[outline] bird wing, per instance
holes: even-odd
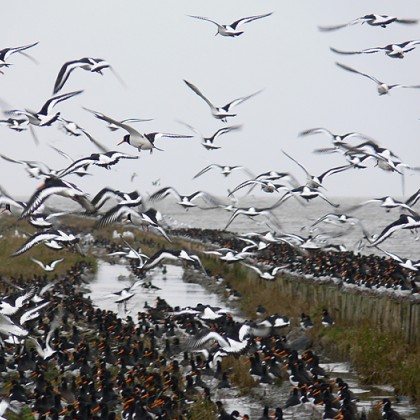
[[[48,115],[51,108],[52,108],[60,102],[66,100],[83,92],[83,90],[78,90],[80,91],[76,91],[60,95],[54,96],[47,100],[40,111],[39,110],[39,114]]]
[[[186,15],[188,16],[197,19],[208,21],[214,24],[220,29],[224,30],[224,27],[220,24],[215,21],[210,19],[206,17],[196,16],[190,15]]]
[[[238,98],[234,100],[222,107],[227,113],[230,109],[231,108],[238,105],[262,92],[262,89],[249,95],[244,97]]]
[[[63,64],[59,72],[56,80],[54,85],[53,94],[57,94],[62,88],[68,79],[72,71],[79,67],[85,66],[90,64],[87,58],[81,58],[83,59],[69,61]]]
[[[158,200],[160,200],[166,197],[171,194],[175,196],[178,200],[181,200],[181,197],[179,193],[172,187],[166,187],[159,190],[152,194],[149,198],[151,201]]]
[[[270,12],[270,13],[259,15],[254,16],[246,17],[239,19],[231,24],[230,26],[234,29],[244,24],[249,23],[255,20],[270,16],[271,14],[272,16],[273,12]]]
[[[210,170],[214,168],[224,168],[220,165],[216,164],[210,164],[197,173],[193,178],[194,179],[202,175]]]
[[[10,256],[16,256],[20,255],[28,250],[34,246],[42,242],[55,239],[59,236],[56,230],[51,230],[53,231],[44,231],[38,232],[36,233],[27,240],[24,245],[20,247],[17,251],[16,251]]]
[[[208,104],[210,108],[215,109],[215,107],[201,92],[196,86],[189,82],[185,80],[184,81],[190,89],[200,97]]]
[[[97,118],[106,122],[110,124],[113,124],[125,130],[131,135],[139,136],[143,136],[136,130],[130,126],[120,121],[116,120],[101,113],[87,108],[83,107],[85,110],[93,114]]]
[[[382,84],[382,82],[377,79],[376,78],[365,73],[363,73],[348,66],[337,62],[335,64],[345,70],[361,75],[368,78],[378,84]]]

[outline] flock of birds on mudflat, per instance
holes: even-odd
[[[384,253],[401,272],[395,288],[413,296],[419,294],[415,277],[420,268],[420,262],[402,257],[378,247],[390,237],[420,228],[420,216],[415,207],[420,199],[420,188],[403,202],[388,196],[367,200],[343,213],[338,212],[339,205],[326,196],[322,190],[324,178],[343,172],[373,166],[401,177],[408,171],[417,172],[420,168],[403,162],[395,153],[364,134],[355,132],[339,135],[325,128],[312,128],[301,132],[300,137],[327,135],[333,144],[328,148],[314,150],[321,154],[336,153],[343,157],[343,164],[325,171],[317,176],[312,175],[303,164],[284,151],[283,155],[304,170],[307,180],[302,185],[293,173],[269,170],[257,175],[244,166],[209,164],[193,177],[198,178],[216,169],[226,178],[234,171],[242,171],[248,178],[229,191],[228,200],[222,200],[205,191],[184,195],[172,186],[162,187],[147,197],[137,191],[123,192],[111,187],[103,187],[92,197],[67,178],[87,176],[92,165],[109,170],[127,160],[139,159],[139,155],[109,149],[77,123],[63,117],[55,108],[61,103],[82,94],[83,90],[61,93],[70,77],[75,78],[79,69],[103,75],[108,69],[119,79],[112,65],[102,58],[84,57],[63,63],[53,86],[53,94],[37,112],[26,109],[8,109],[0,124],[17,132],[30,131],[37,144],[42,129],[58,124],[70,136],[84,136],[95,152],[75,160],[59,149],[53,148],[71,162],[65,167],[53,169],[43,162],[23,160],[1,154],[1,158],[8,164],[20,164],[31,177],[44,180],[27,201],[19,201],[1,189],[0,204],[3,209],[37,227],[37,232],[29,236],[20,248],[11,252],[11,257],[25,256],[34,247],[42,244],[58,251],[69,246],[83,254],[83,236],[60,226],[59,218],[68,213],[96,219],[96,227],[119,223],[152,229],[167,240],[168,247],[151,256],[146,255],[123,239],[125,257],[136,261],[133,271],[142,275],[170,259],[189,264],[207,274],[199,256],[186,251],[171,249],[171,238],[161,213],[149,205],[172,195],[184,209],[219,210],[230,213],[225,230],[239,217],[265,217],[269,232],[236,236],[246,244],[241,250],[225,247],[208,249],[205,253],[228,263],[238,262],[257,272],[261,278],[270,281],[281,271],[294,268],[290,258],[268,268],[256,264],[259,253],[276,244],[291,249],[300,260],[310,257],[312,252],[334,253],[347,252],[340,248],[333,250],[331,240],[346,235],[347,229],[360,228],[361,243]],[[166,331],[158,334],[167,341],[167,358],[177,353],[169,349],[175,340],[169,333],[175,329],[188,330],[187,348],[192,355],[200,349],[202,357],[186,356],[188,369],[177,373],[178,379],[167,369],[169,386],[159,385],[156,377],[146,380],[140,374],[151,373],[143,363],[148,352],[152,352],[151,365],[166,368],[157,349],[146,348],[139,356],[140,364],[133,367],[134,357],[128,356],[135,346],[126,335],[118,348],[120,373],[118,378],[121,398],[112,395],[114,384],[106,376],[111,364],[106,341],[107,333],[117,337],[120,331],[138,331],[139,336],[146,331],[151,342],[155,341],[159,328],[158,318],[144,316],[137,328],[125,310],[127,301],[134,295],[138,283],[119,292],[116,297],[124,323],[107,314],[108,329],[96,355],[102,361],[96,372],[103,382],[96,390],[89,386],[89,375],[93,375],[89,345],[76,351],[77,339],[66,348],[62,343],[66,334],[60,334],[64,316],[61,310],[51,311],[50,323],[45,324],[41,315],[63,296],[53,293],[55,282],[26,292],[22,285],[10,284],[16,291],[2,298],[0,309],[0,330],[4,352],[4,372],[12,370],[19,372],[19,378],[12,385],[13,391],[0,403],[0,418],[7,410],[16,411],[18,388],[32,387],[32,400],[26,391],[23,404],[36,404],[33,411],[41,418],[114,418],[118,399],[123,402],[122,417],[130,419],[173,418],[174,407],[197,398],[198,388],[202,387],[205,397],[211,402],[210,387],[197,383],[206,370],[220,373],[221,359],[227,355],[254,354],[250,358],[252,373],[262,383],[274,383],[277,369],[283,366],[288,369],[290,382],[294,387],[288,400],[271,415],[267,406],[261,419],[279,419],[292,408],[312,411],[320,406],[323,419],[354,419],[362,417],[355,404],[356,399],[343,381],[330,382],[327,374],[319,365],[318,357],[307,349],[301,354],[281,338],[279,331],[291,325],[287,316],[274,315],[255,321],[235,322],[226,314],[208,306],[198,308],[170,309],[162,317]],[[140,152],[162,152],[155,142],[164,139],[200,138],[204,148],[212,152],[221,148],[217,142],[221,136],[242,128],[240,124],[224,126],[208,137],[187,123],[180,122],[194,134],[158,132],[145,133],[132,126],[147,120],[136,118],[122,120],[85,108],[95,118],[108,125],[110,130],[126,132],[118,145],[130,146]],[[62,372],[70,371],[69,352],[79,374],[82,368],[87,371],[83,391],[93,399],[83,402],[84,414],[80,412],[82,392],[78,392],[78,404],[57,402],[54,393],[65,399],[63,392],[52,391],[52,403],[41,405],[48,383],[37,389],[46,361],[55,360]],[[306,204],[315,199],[324,201],[334,209],[312,223],[307,237],[284,231],[273,212],[291,197]],[[398,218],[373,236],[360,220],[351,214],[355,208],[374,202],[387,210],[396,209],[402,212]],[[207,104],[213,117],[224,123],[236,116],[236,107],[258,95],[261,91],[254,92],[217,107],[194,83],[184,80],[186,87]],[[420,39],[357,51],[342,51],[331,47],[334,53],[343,55],[383,53],[392,58],[402,58],[417,47]],[[416,24],[417,20],[370,14],[341,25],[319,27],[321,31],[328,32],[363,23],[384,28],[391,24]],[[216,25],[218,35],[225,37],[240,37],[246,24],[270,17],[272,12],[240,19],[229,25],[223,25],[209,18],[198,16],[189,17]],[[255,187],[266,194],[282,194],[270,207],[238,206],[238,190],[248,195]],[[37,42],[25,46],[6,48],[0,51],[0,73],[6,78],[12,63],[9,59],[36,51]],[[336,63],[339,68],[375,81],[380,96],[395,88],[420,88],[415,85],[385,84],[375,77],[341,63]],[[81,209],[77,211],[52,210],[47,205],[55,195],[76,201]],[[222,401],[215,404],[219,419],[247,418],[236,410],[229,414],[224,410]],[[402,418],[392,409],[390,400],[384,399],[382,416],[386,419]],[[53,271],[63,258],[47,263],[28,257],[46,271]],[[81,312],[100,323],[94,309],[84,304]],[[309,317],[303,313],[299,326],[305,330],[312,326]],[[329,234],[318,229],[325,223],[336,227],[340,230]],[[217,388],[230,387],[227,372],[223,373]],[[30,358],[32,369],[18,369],[19,360]],[[325,308],[323,315],[323,325],[331,325],[333,321]],[[217,343],[216,351],[202,349],[210,342]],[[28,371],[36,372],[38,380],[31,384]],[[178,380],[183,375],[187,385],[183,391]],[[153,396],[148,380],[160,391]],[[77,296],[69,300],[68,304],[80,303]],[[35,352],[28,350],[27,344],[32,343]],[[76,362],[78,352],[86,355]],[[333,395],[333,386],[337,387],[337,395]],[[122,255],[120,249],[111,255]]]

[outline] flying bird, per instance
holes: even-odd
[[[82,93],[83,90],[76,91],[51,97],[44,104],[39,112],[35,112],[27,110],[15,110],[7,111],[7,114],[14,115],[22,115],[26,116],[31,124],[37,126],[48,126],[57,121],[60,116],[60,112],[54,113],[53,114],[52,110],[58,103],[71,98]]]
[[[221,174],[225,176],[226,177],[230,175],[233,171],[241,170],[251,176],[254,176],[246,167],[242,166],[232,166],[226,165],[210,164],[197,173],[193,178],[193,179],[197,178],[212,169],[217,168],[221,170]]]
[[[379,95],[382,95],[389,94],[390,90],[396,88],[420,88],[420,85],[405,85],[397,84],[389,85],[375,78],[375,77],[359,71],[350,67],[340,63],[336,63],[339,67],[343,69],[354,73],[359,74],[375,82],[377,86],[377,90]]]
[[[404,19],[386,15],[372,14],[368,14],[361,17],[355,19],[347,23],[331,26],[318,26],[320,31],[332,31],[340,29],[345,27],[352,26],[358,24],[364,24],[366,23],[371,26],[378,27],[386,28],[389,24],[393,23],[408,24],[415,24],[419,21],[416,19]]]
[[[79,238],[72,234],[68,234],[60,230],[51,229],[46,231],[37,232],[30,237],[20,248],[11,255],[12,257],[21,255],[22,254],[38,244],[44,243],[48,246],[51,245],[53,249],[60,249],[64,247],[62,246],[73,244],[78,242]]]
[[[217,26],[217,31],[216,35],[220,34],[221,36],[230,37],[235,37],[240,35],[244,32],[239,29],[243,24],[249,23],[256,20],[270,16],[274,12],[270,12],[270,13],[242,18],[237,20],[229,25],[224,25],[220,24],[215,21],[205,17],[188,15],[188,16],[193,18],[207,21],[212,23]]]
[[[59,259],[55,260],[52,261],[47,264],[44,264],[43,262],[32,257],[31,256],[31,260],[38,265],[45,271],[47,272],[51,272],[55,270],[56,265],[64,260],[64,258]]]
[[[127,143],[132,146],[138,149],[139,153],[142,150],[150,150],[151,153],[154,149],[161,150],[156,147],[153,142],[144,135],[127,124],[121,122],[105,115],[99,112],[94,111],[87,108],[83,108],[93,114],[97,118],[115,126],[123,129],[128,132],[118,144]]]
[[[111,68],[110,64],[105,60],[98,58],[85,57],[80,59],[76,60],[69,61],[63,64],[59,72],[56,80],[54,86],[53,94],[57,94],[62,88],[68,79],[70,75],[74,70],[78,68],[95,73],[103,74],[102,71],[107,68]]]
[[[175,196],[178,204],[187,209],[192,207],[196,207],[198,206],[192,201],[201,198],[206,202],[212,205],[217,206],[221,203],[214,197],[208,193],[204,191],[197,191],[189,195],[180,195],[177,190],[172,187],[165,187],[152,194],[149,198],[152,201],[156,200],[160,200],[170,195]]]
[[[201,92],[197,87],[188,81],[184,80],[184,81],[190,89],[205,101],[208,105],[214,118],[219,119],[224,122],[227,122],[227,118],[236,116],[238,114],[233,114],[230,109],[240,104],[256,95],[261,92],[261,90],[254,93],[250,95],[236,99],[225,105],[221,107],[217,107],[212,104]]]
[[[214,145],[214,141],[222,135],[232,131],[241,129],[242,125],[236,125],[232,126],[224,127],[216,131],[213,135],[209,137],[205,137],[200,131],[189,125],[185,123],[181,123],[183,124],[198,135],[201,139],[203,147],[207,149],[208,150],[214,150],[219,149],[222,147],[215,144]]]
[[[82,191],[75,185],[71,183],[55,177],[48,177],[44,182],[34,193],[29,200],[26,207],[19,218],[24,218],[32,214],[50,197],[54,194],[70,198],[77,202],[89,212],[95,211],[94,207],[87,198],[85,193]]]
[[[375,47],[362,50],[358,51],[346,51],[338,50],[334,48],[330,47],[331,51],[340,54],[348,55],[363,54],[370,54],[380,52],[384,52],[388,56],[392,58],[400,58],[400,59],[404,58],[405,54],[415,49],[416,45],[420,44],[420,40],[411,40],[413,41],[408,41],[398,44],[389,44],[383,47]]]
[[[86,169],[90,165],[94,165],[102,167],[106,169],[110,169],[110,167],[118,163],[122,159],[138,159],[138,156],[135,156],[116,151],[111,151],[104,153],[94,153],[87,157],[82,158],[75,161],[66,168],[58,172],[57,172],[56,176],[60,178],[72,173],[77,173],[82,168]]]
[[[26,53],[22,52],[37,45],[39,43],[37,42],[35,43],[18,47],[11,47],[0,50],[0,67],[4,67],[2,66],[8,67],[10,64],[5,61],[12,55],[16,53],[19,53],[28,57],[31,57],[26,54]]]

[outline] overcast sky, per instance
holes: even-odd
[[[234,0],[96,1],[74,1],[68,2],[47,1],[37,2],[21,1],[5,2],[2,6],[1,49],[40,42],[28,52],[38,64],[19,54],[13,54],[8,61],[14,64],[0,75],[0,95],[3,109],[12,108],[38,110],[50,96],[59,70],[64,62],[87,56],[105,58],[124,81],[124,85],[107,69],[102,76],[76,68],[60,93],[83,89],[83,94],[56,105],[63,117],[77,122],[110,149],[138,155],[137,150],[126,144],[118,146],[124,131],[110,132],[103,123],[81,108],[85,106],[117,119],[133,117],[155,119],[135,126],[140,130],[192,134],[179,120],[187,122],[208,136],[224,125],[213,118],[207,105],[184,84],[183,79],[193,82],[215,105],[223,105],[234,99],[264,89],[261,93],[235,108],[238,117],[230,119],[228,124],[243,124],[243,130],[226,134],[218,139],[221,150],[206,151],[197,139],[161,139],[155,143],[163,152],[141,152],[139,160],[121,162],[110,171],[95,167],[91,168],[93,177],[81,179],[72,176],[67,178],[92,195],[107,185],[125,191],[153,192],[156,188],[151,182],[160,178],[160,186],[173,186],[183,195],[202,189],[221,195],[247,178],[241,171],[225,179],[216,169],[193,180],[195,173],[210,164],[244,165],[256,174],[270,170],[292,171],[302,183],[306,180],[303,171],[281,153],[283,149],[305,165],[312,174],[318,175],[332,167],[346,164],[343,156],[312,154],[313,149],[330,146],[330,140],[323,134],[300,139],[298,133],[308,128],[325,127],[336,133],[359,131],[376,139],[381,145],[390,149],[409,165],[420,166],[420,89],[398,89],[385,96],[378,96],[374,81],[339,69],[334,63],[338,61],[390,83],[420,85],[420,45],[402,60],[390,58],[381,53],[366,55],[337,55],[328,49],[357,50],[411,40],[420,39],[420,26],[394,23],[386,29],[357,25],[330,32],[320,32],[316,26],[344,23],[369,13],[387,14],[403,18],[420,18],[418,0],[409,1],[381,0],[340,2],[336,0],[324,1]],[[42,145],[36,147],[29,132],[16,133],[4,126],[0,127],[1,154],[23,160],[39,160],[58,170],[69,163],[48,147],[52,143],[76,159],[96,151],[86,138],[66,136],[56,123],[51,127],[35,128]],[[372,168],[332,175],[324,183],[329,196],[401,196],[400,176]],[[0,160],[0,184],[13,196],[30,195],[41,181],[29,179],[21,166]],[[243,26],[244,34],[236,38],[215,36],[216,26],[209,22],[193,19],[186,15],[206,16],[222,23],[230,23],[242,17],[269,13],[273,15]],[[420,187],[420,172],[406,176],[406,191],[409,195]],[[130,181],[133,172],[139,175]]]

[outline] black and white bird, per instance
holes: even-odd
[[[400,230],[405,229],[409,230],[416,229],[420,228],[420,216],[409,215],[405,214],[401,214],[399,218],[395,221],[384,228],[380,234],[371,242],[369,246],[372,247],[378,245],[388,238],[394,233]]]
[[[400,267],[413,271],[417,272],[420,268],[420,260],[415,261],[408,258],[404,258],[397,255],[388,251],[382,249],[377,246],[375,247],[384,253],[393,260],[397,262]]]
[[[318,176],[314,176],[310,174],[304,166],[284,151],[283,152],[285,155],[299,166],[300,166],[305,173],[307,177],[306,186],[316,189],[322,187],[322,183],[325,177],[347,170],[353,167],[351,164],[332,168],[326,171]]]
[[[405,54],[415,49],[418,44],[420,44],[420,40],[411,40],[413,41],[408,41],[398,44],[389,44],[383,47],[375,47],[362,50],[358,51],[345,51],[336,49],[331,47],[331,51],[340,54],[349,55],[366,54],[370,54],[380,52],[384,52],[388,56],[392,58],[404,58]]]
[[[86,194],[75,185],[69,182],[56,177],[50,177],[45,179],[44,183],[36,190],[29,200],[26,207],[19,218],[24,218],[29,216],[35,212],[49,198],[53,195],[58,195],[70,198],[77,202],[89,212],[95,211],[94,207],[87,198]]]
[[[43,270],[47,272],[51,272],[55,270],[56,265],[65,260],[64,259],[64,258],[54,260],[46,264],[45,264],[41,261],[33,257],[29,258],[35,263],[40,266]]]
[[[205,273],[206,272],[203,266],[199,257],[195,254],[191,254],[184,250],[177,251],[173,250],[164,249],[157,252],[152,256],[148,260],[141,268],[143,270],[148,270],[156,266],[166,260],[173,260],[184,261],[191,265],[198,268]]]
[[[11,256],[19,256],[33,247],[39,244],[43,243],[56,249],[60,249],[65,246],[77,243],[80,240],[76,236],[70,233],[66,233],[61,230],[50,229],[33,234],[18,250],[14,252]]]
[[[62,88],[67,81],[70,75],[75,69],[80,68],[84,70],[89,71],[93,73],[98,73],[102,75],[102,70],[106,69],[111,67],[109,63],[105,60],[99,58],[83,57],[83,58],[76,60],[69,61],[63,64],[59,72],[56,80],[54,86],[53,94],[57,94]]]
[[[236,106],[251,98],[261,92],[261,90],[254,93],[250,95],[236,99],[221,107],[214,106],[212,102],[204,96],[198,88],[195,85],[185,80],[184,81],[190,89],[205,101],[210,108],[212,114],[214,118],[219,119],[224,122],[226,122],[227,118],[234,117],[238,114],[231,113],[231,108]]]
[[[109,187],[104,187],[95,195],[91,201],[92,205],[94,206],[96,210],[99,210],[107,201],[111,199],[116,200],[119,202],[121,201],[130,200],[130,193],[122,192]]]
[[[304,185],[306,186],[301,186],[293,189],[288,192],[286,192],[280,200],[279,205],[281,204],[289,198],[293,196],[296,198],[300,197],[307,201],[314,199],[318,197],[325,201],[332,206],[337,208],[340,204],[333,203],[321,192],[317,189]]]
[[[243,208],[236,208],[229,219],[227,224],[224,229],[225,231],[229,227],[232,222],[240,215],[247,216],[251,218],[262,215],[268,218],[270,222],[280,227],[280,224],[275,217],[271,211],[276,208],[282,204],[281,198],[271,206],[264,208],[249,207]]]
[[[35,112],[27,110],[15,110],[7,111],[8,114],[13,115],[23,115],[27,117],[30,123],[35,126],[48,126],[57,121],[60,116],[60,112],[53,113],[52,108],[54,108],[58,103],[71,98],[82,93],[83,89],[78,91],[76,91],[60,95],[56,95],[47,100],[39,112]]]
[[[268,270],[262,270],[258,267],[257,266],[245,263],[240,263],[243,265],[255,271],[259,276],[262,279],[271,281],[274,280],[278,272],[288,267],[288,265],[281,266],[277,266],[273,267]]]
[[[160,200],[170,195],[172,195],[177,199],[177,203],[186,209],[198,206],[193,201],[201,197],[205,202],[210,204],[213,206],[217,206],[221,204],[219,200],[218,200],[210,194],[204,191],[197,191],[189,195],[180,195],[177,190],[172,187],[165,187],[152,194],[149,198],[150,201]]]
[[[361,133],[355,132],[351,132],[343,134],[336,134],[325,128],[314,128],[308,129],[303,131],[298,134],[302,137],[305,136],[319,134],[325,134],[330,137],[334,148],[325,149],[326,152],[331,152],[336,151],[336,148],[339,148],[343,144],[347,144],[347,140],[353,138],[360,138],[366,140],[371,140],[371,138]]]
[[[37,161],[32,161],[20,160],[14,159],[4,155],[0,154],[0,157],[5,160],[12,163],[16,163],[22,165],[27,173],[32,178],[40,179],[42,177],[55,176],[58,172],[48,167],[45,163]]]
[[[389,85],[383,82],[372,76],[354,69],[346,65],[339,63],[336,62],[336,65],[343,69],[363,76],[375,82],[377,86],[377,90],[379,95],[384,95],[389,93],[391,89],[400,88],[420,88],[420,85],[405,85],[397,84]]]
[[[330,315],[327,309],[323,308],[325,309],[322,309],[322,313],[321,322],[324,327],[328,327],[334,325],[335,323],[331,316]]]
[[[24,51],[37,45],[38,43],[39,42],[35,42],[35,43],[23,46],[15,47],[3,48],[5,49],[0,50],[0,68],[3,67],[8,67],[11,63],[7,63],[7,59],[12,55],[16,53],[19,53],[23,55],[28,56],[27,54],[22,51]]]
[[[232,172],[240,170],[251,176],[254,176],[250,170],[243,166],[232,166],[228,165],[210,164],[197,173],[193,178],[194,179],[195,179],[204,174],[212,169],[216,168],[220,169],[222,175],[226,176],[225,177],[229,176]]]
[[[80,169],[82,168],[86,169],[89,165],[94,165],[108,169],[112,166],[116,164],[122,159],[138,159],[138,156],[135,156],[116,151],[110,151],[105,153],[94,153],[87,157],[81,158],[75,161],[66,168],[57,172],[56,176],[60,178],[68,175],[73,173],[77,174]]]
[[[126,143],[138,149],[138,151],[145,150],[150,150],[151,153],[154,149],[161,150],[156,147],[151,139],[149,139],[143,134],[129,125],[121,122],[105,115],[99,112],[84,108],[86,110],[91,113],[97,118],[115,126],[123,129],[128,132],[123,138],[123,140],[118,143],[118,145]]]
[[[128,216],[134,213],[134,217],[138,215],[136,209],[142,206],[143,197],[136,191],[126,194],[124,198],[117,204],[107,211],[101,218],[97,223],[97,226],[102,227],[111,224]]]
[[[345,27],[352,26],[358,24],[367,24],[371,26],[378,27],[386,28],[389,24],[393,23],[408,24],[415,24],[419,21],[416,19],[404,19],[386,15],[372,14],[368,14],[361,17],[354,19],[348,23],[331,26],[318,26],[319,30],[324,31],[332,31],[340,29]]]
[[[209,137],[205,137],[201,132],[190,125],[185,123],[182,123],[195,133],[201,138],[201,143],[204,148],[208,150],[216,150],[221,148],[222,147],[215,144],[214,145],[214,141],[221,136],[231,131],[237,130],[241,129],[242,125],[236,125],[232,126],[224,127],[216,131],[213,135]]]
[[[235,37],[240,35],[244,32],[239,29],[243,24],[249,23],[258,19],[264,18],[270,16],[274,12],[270,12],[265,14],[247,17],[239,19],[232,23],[228,25],[224,25],[217,23],[217,22],[206,17],[188,15],[193,18],[207,21],[212,23],[217,26],[217,31],[216,35],[220,34],[221,36],[230,37]]]

